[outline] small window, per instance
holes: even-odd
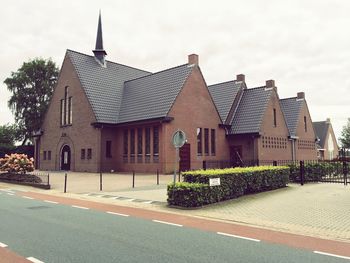
[[[154,126],[156,127],[153,127],[153,155],[158,155],[159,153],[159,132],[158,127]]]
[[[48,160],[51,160],[51,151],[49,151],[47,152],[48,158]]]
[[[210,129],[206,128],[204,130],[204,145],[205,155],[209,155],[209,130]]]
[[[84,160],[85,158],[85,153],[86,155],[85,150],[86,149],[81,149],[81,159]]]
[[[307,120],[305,115],[304,117],[304,127],[306,133],[307,131]]]
[[[273,119],[274,127],[277,127],[276,111],[275,107],[273,110]]]
[[[216,130],[215,129],[211,129],[211,155],[215,155],[216,153],[216,133],[215,135]]]
[[[92,150],[93,149],[89,148],[87,150],[87,159],[92,159]]]
[[[197,128],[197,155],[202,155],[202,128]]]
[[[112,141],[106,141],[106,158],[112,158]]]
[[[47,152],[45,150],[43,153],[43,159],[46,160],[47,160]]]

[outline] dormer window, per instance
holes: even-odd
[[[60,100],[60,122],[61,126],[71,125],[72,123],[72,98],[73,97],[69,96],[69,89],[70,88],[66,87],[65,88],[64,98]]]

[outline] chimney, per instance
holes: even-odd
[[[326,123],[330,124],[331,122],[330,118],[327,118],[326,121]]]
[[[197,54],[191,54],[189,55],[188,56],[188,64],[190,65],[195,64],[193,65],[198,65],[199,58]]]
[[[298,92],[297,95],[297,99],[305,99],[305,93],[303,92]]]
[[[273,80],[266,80],[266,88],[274,88],[275,86],[275,81]]]
[[[236,81],[240,81],[245,82],[245,75],[243,74],[239,74],[237,75],[236,76]]]

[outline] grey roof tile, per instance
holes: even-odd
[[[130,67],[120,64],[106,61],[106,67],[102,67],[95,59],[95,57],[70,50],[66,51],[75,68],[81,83],[94,112],[97,122],[112,123],[117,123],[118,114],[121,105],[124,82],[128,80],[151,74],[150,72],[145,71]]]
[[[122,102],[119,116],[118,123],[122,123],[143,120],[168,116],[167,115],[176,98],[193,68],[193,65],[184,64],[180,66],[162,71],[143,77],[126,82],[125,84]]]
[[[290,136],[297,136],[296,132],[300,113],[302,107],[305,101],[302,99],[297,99],[296,97],[292,97],[292,98],[281,99],[280,102],[282,111],[285,117]]]
[[[222,121],[225,123],[233,103],[241,87],[243,82],[238,82],[234,80],[235,81],[230,81],[222,83],[212,85],[208,86],[211,95],[216,106]]]
[[[313,126],[317,137],[318,137],[320,141],[318,142],[319,146],[323,149],[325,148],[325,142],[327,134],[328,129],[330,124],[325,121],[321,121],[319,122],[313,122]]]
[[[230,134],[237,134],[256,133],[260,132],[260,128],[262,123],[263,117],[267,107],[270,98],[273,91],[273,89],[268,89],[264,86],[255,88],[243,90],[243,94],[240,102],[234,115],[231,127]]]

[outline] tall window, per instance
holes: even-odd
[[[145,153],[146,155],[150,155],[150,128],[148,127],[146,128],[145,129]]]
[[[209,155],[209,130],[210,129],[206,128],[204,130],[204,145],[205,155]]]
[[[135,154],[135,131],[136,130],[132,129],[130,131],[130,154],[133,155]]]
[[[123,132],[123,154],[126,155],[128,154],[128,131],[126,128]]]
[[[45,150],[43,153],[43,159],[46,160],[47,158],[47,152]]]
[[[275,107],[273,110],[273,119],[274,127],[277,127],[276,111]]]
[[[142,149],[143,144],[142,141],[143,134],[141,133],[143,132],[142,128],[138,128],[137,131],[137,151],[138,155],[142,155],[143,150]]]
[[[51,160],[51,151],[49,151],[47,152],[48,156],[48,160]]]
[[[61,99],[60,104],[60,118],[61,126],[69,125],[72,124],[72,97],[68,97],[68,87],[65,87],[64,99]]]
[[[82,160],[85,159],[85,149],[81,149],[81,158]]]
[[[158,127],[154,126],[156,127],[153,127],[153,155],[158,155],[159,153],[159,132]]]
[[[306,133],[307,131],[307,120],[305,115],[304,117],[304,127]]]
[[[198,155],[202,155],[202,128],[197,128],[197,153]]]
[[[112,141],[106,141],[106,158],[112,158]]]
[[[211,155],[215,155],[216,153],[216,140],[215,129],[211,129]]]
[[[87,150],[87,159],[92,159],[92,150],[93,149],[89,148]]]

